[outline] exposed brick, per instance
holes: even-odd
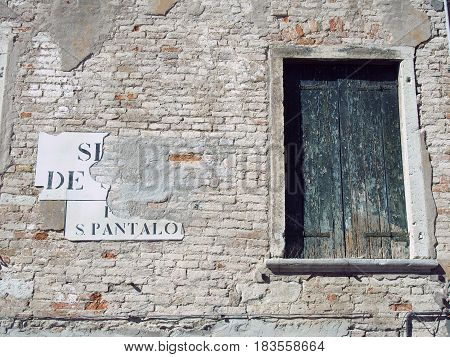
[[[23,239],[21,238],[26,238],[28,236],[27,232],[23,231],[15,231],[14,234],[14,238]]]
[[[333,302],[337,301],[338,297],[336,294],[332,293],[331,293],[327,295],[327,299],[328,301]]]
[[[90,295],[90,301],[85,304],[85,310],[106,310],[108,306],[108,304],[106,300],[102,299],[102,295],[99,293],[94,293]]]
[[[316,41],[315,39],[311,38],[302,38],[298,40],[297,39],[297,43],[301,45],[313,45]]]
[[[164,52],[171,52],[175,53],[177,52],[181,52],[181,49],[177,47],[165,45],[161,47],[161,51]]]
[[[21,118],[31,118],[32,114],[31,112],[21,112],[20,115]]]
[[[76,303],[58,302],[55,302],[51,303],[51,308],[54,310],[68,310],[79,309],[80,307],[80,305]]]
[[[102,258],[107,259],[115,259],[117,257],[117,253],[113,251],[106,251],[101,254],[101,256]]]
[[[403,302],[399,303],[395,303],[390,305],[389,306],[392,311],[400,312],[403,312],[412,311],[412,304],[410,303]]]
[[[35,233],[33,238],[36,240],[46,240],[48,237],[48,233],[46,232],[40,231],[42,232],[37,232]]]
[[[343,31],[344,29],[344,23],[342,19],[338,17],[336,18],[331,18],[329,21],[330,31]]]
[[[3,266],[7,266],[11,261],[10,257],[9,257],[5,255],[0,255],[0,266],[3,265]]]
[[[170,154],[169,157],[169,161],[174,162],[182,163],[185,162],[197,162],[202,160],[202,156],[192,153],[180,153],[178,154]]]
[[[295,27],[295,31],[297,32],[298,37],[303,37],[304,35],[304,31],[301,25],[299,24],[298,23]]]

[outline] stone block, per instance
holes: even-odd
[[[60,231],[64,229],[65,221],[66,201],[39,201],[39,224],[40,229],[45,230],[49,230]]]
[[[301,284],[296,283],[274,282],[269,285],[269,291],[266,296],[264,300],[267,304],[280,303],[295,302],[300,296],[302,289]]]

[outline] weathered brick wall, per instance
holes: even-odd
[[[167,334],[251,334],[393,335],[404,334],[406,312],[440,310],[433,296],[444,289],[444,277],[411,275],[366,275],[347,277],[295,276],[274,275],[264,268],[264,259],[269,257],[269,175],[268,160],[269,130],[269,46],[274,44],[383,46],[402,45],[417,46],[416,68],[419,114],[433,168],[433,192],[438,214],[436,222],[437,256],[441,259],[450,259],[449,161],[448,104],[449,61],[444,12],[433,9],[430,1],[399,1],[410,16],[405,23],[393,18],[397,10],[390,0],[282,0],[278,1],[222,0],[179,1],[165,16],[152,15],[151,1],[117,1],[109,6],[106,1],[90,20],[96,34],[84,33],[76,40],[57,35],[61,25],[53,18],[56,1],[6,1],[11,12],[1,15],[2,29],[16,36],[7,91],[11,103],[4,110],[4,121],[12,123],[11,164],[0,176],[0,318],[1,333],[17,334],[84,333]],[[166,217],[181,221],[186,228],[183,242],[101,242],[72,243],[64,239],[55,211],[37,200],[39,189],[33,186],[38,132],[55,133],[67,131],[108,132],[103,161],[91,170],[98,180],[112,185],[109,202],[115,212],[126,217],[139,216],[143,218]],[[142,178],[156,175],[145,159],[150,154],[169,159],[162,172],[162,194],[168,197],[162,204]],[[414,323],[414,334],[428,335],[423,324]],[[445,334],[445,322],[438,334]],[[90,58],[80,61],[92,51]]]

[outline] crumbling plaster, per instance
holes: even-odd
[[[111,35],[111,31],[114,24],[117,9],[117,5],[113,5],[111,1],[75,0],[54,0],[52,8],[48,20],[50,25],[49,29],[54,39],[58,43],[61,55],[61,69],[64,71],[70,71],[77,67],[87,58],[100,50],[105,39]]]
[[[427,40],[431,37],[431,30],[429,17],[424,12],[420,11],[413,7],[410,0],[398,0],[387,2],[387,8],[384,13],[383,24],[387,30],[391,35],[391,45],[398,46],[408,46],[415,47]]]

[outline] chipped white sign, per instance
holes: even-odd
[[[39,197],[40,200],[106,200],[107,194],[109,187],[103,185],[93,179],[90,175],[90,167],[97,162],[101,160],[102,156],[103,140],[108,134],[102,133],[63,133],[55,136],[40,132],[39,137],[35,184],[38,187],[44,187]]]
[[[39,200],[62,200],[67,201],[65,224],[65,237],[71,241],[130,240],[147,240],[151,241],[164,240],[182,240],[184,236],[184,230],[182,224],[167,220],[146,220],[138,218],[124,219],[115,216],[108,207],[106,199],[110,187],[101,184],[93,179],[90,175],[90,168],[102,159],[103,149],[103,140],[109,134],[103,133],[62,133],[56,136],[40,133],[39,138],[35,185],[43,188]]]
[[[122,219],[113,215],[111,211],[107,206],[105,202],[99,201],[81,202],[83,201],[69,201],[67,204],[67,210],[65,231],[65,235],[67,239],[75,241],[98,240],[182,240],[184,235],[182,224],[166,220]]]

